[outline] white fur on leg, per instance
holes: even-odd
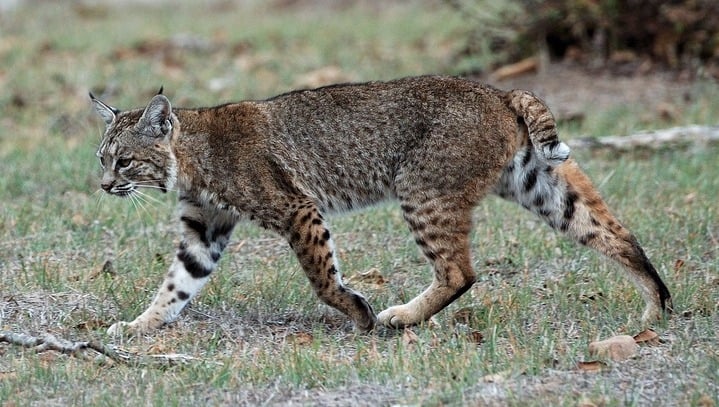
[[[165,279],[149,307],[139,316],[131,322],[120,321],[112,325],[106,332],[110,335],[139,334],[154,330],[165,324],[173,321],[192,298],[199,292],[209,279],[209,277],[195,278],[186,270],[183,264],[179,259],[175,258]]]

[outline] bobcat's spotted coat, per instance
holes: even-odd
[[[150,307],[132,322],[114,324],[109,331],[148,331],[174,319],[191,298],[197,294],[213,272],[237,222],[246,218],[286,238],[320,299],[349,316],[359,330],[371,330],[377,322],[397,328],[425,321],[470,288],[476,278],[470,262],[469,234],[472,226],[472,210],[481,198],[492,192],[524,206],[556,229],[621,263],[646,301],[645,321],[654,319],[670,308],[670,294],[633,235],[612,216],[601,198],[574,161],[568,158],[569,148],[557,139],[554,119],[543,102],[527,91],[505,92],[465,79],[428,76],[393,81],[342,85],[293,92],[263,101],[247,101],[200,109],[173,109],[165,96],[156,95],[145,108],[121,112],[92,97],[92,101],[107,125],[97,153],[104,168],[101,187],[110,194],[126,197],[142,187],[179,190],[182,238],[168,273]],[[323,218],[325,213],[363,207],[387,198],[399,199],[402,213],[418,245],[435,270],[432,285],[407,304],[391,307],[376,315],[363,296],[344,285],[339,274],[332,237]]]

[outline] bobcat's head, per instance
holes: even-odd
[[[110,194],[122,197],[126,197],[136,193],[138,188],[156,188],[165,192],[174,186],[177,176],[177,162],[170,145],[177,118],[173,115],[169,100],[161,94],[154,96],[145,109],[136,109],[123,112],[102,102],[89,94],[96,110],[103,119],[107,126],[96,154],[100,161],[103,171],[101,186],[103,190]]]

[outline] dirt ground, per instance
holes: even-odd
[[[679,73],[658,70],[653,72],[634,75],[617,75],[608,70],[590,70],[569,62],[565,63],[550,63],[538,70],[503,80],[494,80],[491,73],[478,78],[503,89],[530,89],[546,101],[559,120],[579,120],[593,111],[602,111],[623,106],[640,106],[650,117],[642,117],[643,122],[655,119],[678,119],[679,103],[691,102],[696,85],[694,81]]]

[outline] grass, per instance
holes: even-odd
[[[643,347],[638,358],[614,364],[603,374],[578,372],[576,362],[589,359],[586,343],[599,338],[638,332],[642,302],[616,266],[560,237],[519,208],[489,197],[476,211],[473,240],[479,279],[473,288],[429,324],[407,331],[354,335],[346,318],[319,303],[284,241],[251,225],[241,225],[210,284],[173,325],[150,336],[126,340],[118,345],[141,354],[186,353],[201,361],[169,366],[121,365],[47,352],[37,353],[0,343],[0,405],[236,404],[404,404],[575,405],[579,399],[599,405],[643,405],[658,401],[669,404],[717,405],[719,356],[716,351],[719,295],[718,146],[619,155],[582,151],[575,154],[617,214],[634,230],[674,294],[675,318],[655,327],[664,342],[657,347]],[[317,72],[342,80],[370,80],[433,72],[455,72],[450,55],[462,42],[454,36],[462,22],[440,6],[424,2],[342,8],[302,7],[291,9],[261,3],[233,6],[231,2],[183,3],[171,14],[165,7],[132,9],[101,5],[68,7],[40,1],[33,10],[19,9],[0,17],[0,86],[0,283],[0,329],[35,334],[46,332],[77,340],[93,338],[107,341],[104,328],[118,319],[129,320],[145,309],[171,259],[177,230],[173,222],[174,196],[157,196],[140,207],[99,194],[95,148],[102,128],[85,97],[89,88],[121,108],[139,105],[161,85],[179,105],[207,105],[240,98],[261,98],[317,81]],[[330,220],[344,274],[352,286],[365,293],[376,310],[407,301],[424,288],[431,276],[393,203]],[[617,134],[654,125],[632,121],[650,114],[635,106],[628,115],[621,107],[591,113],[581,124],[564,125],[563,136]],[[715,84],[700,84],[675,122],[661,124],[712,123],[718,112]],[[372,270],[381,280],[360,276]]]

